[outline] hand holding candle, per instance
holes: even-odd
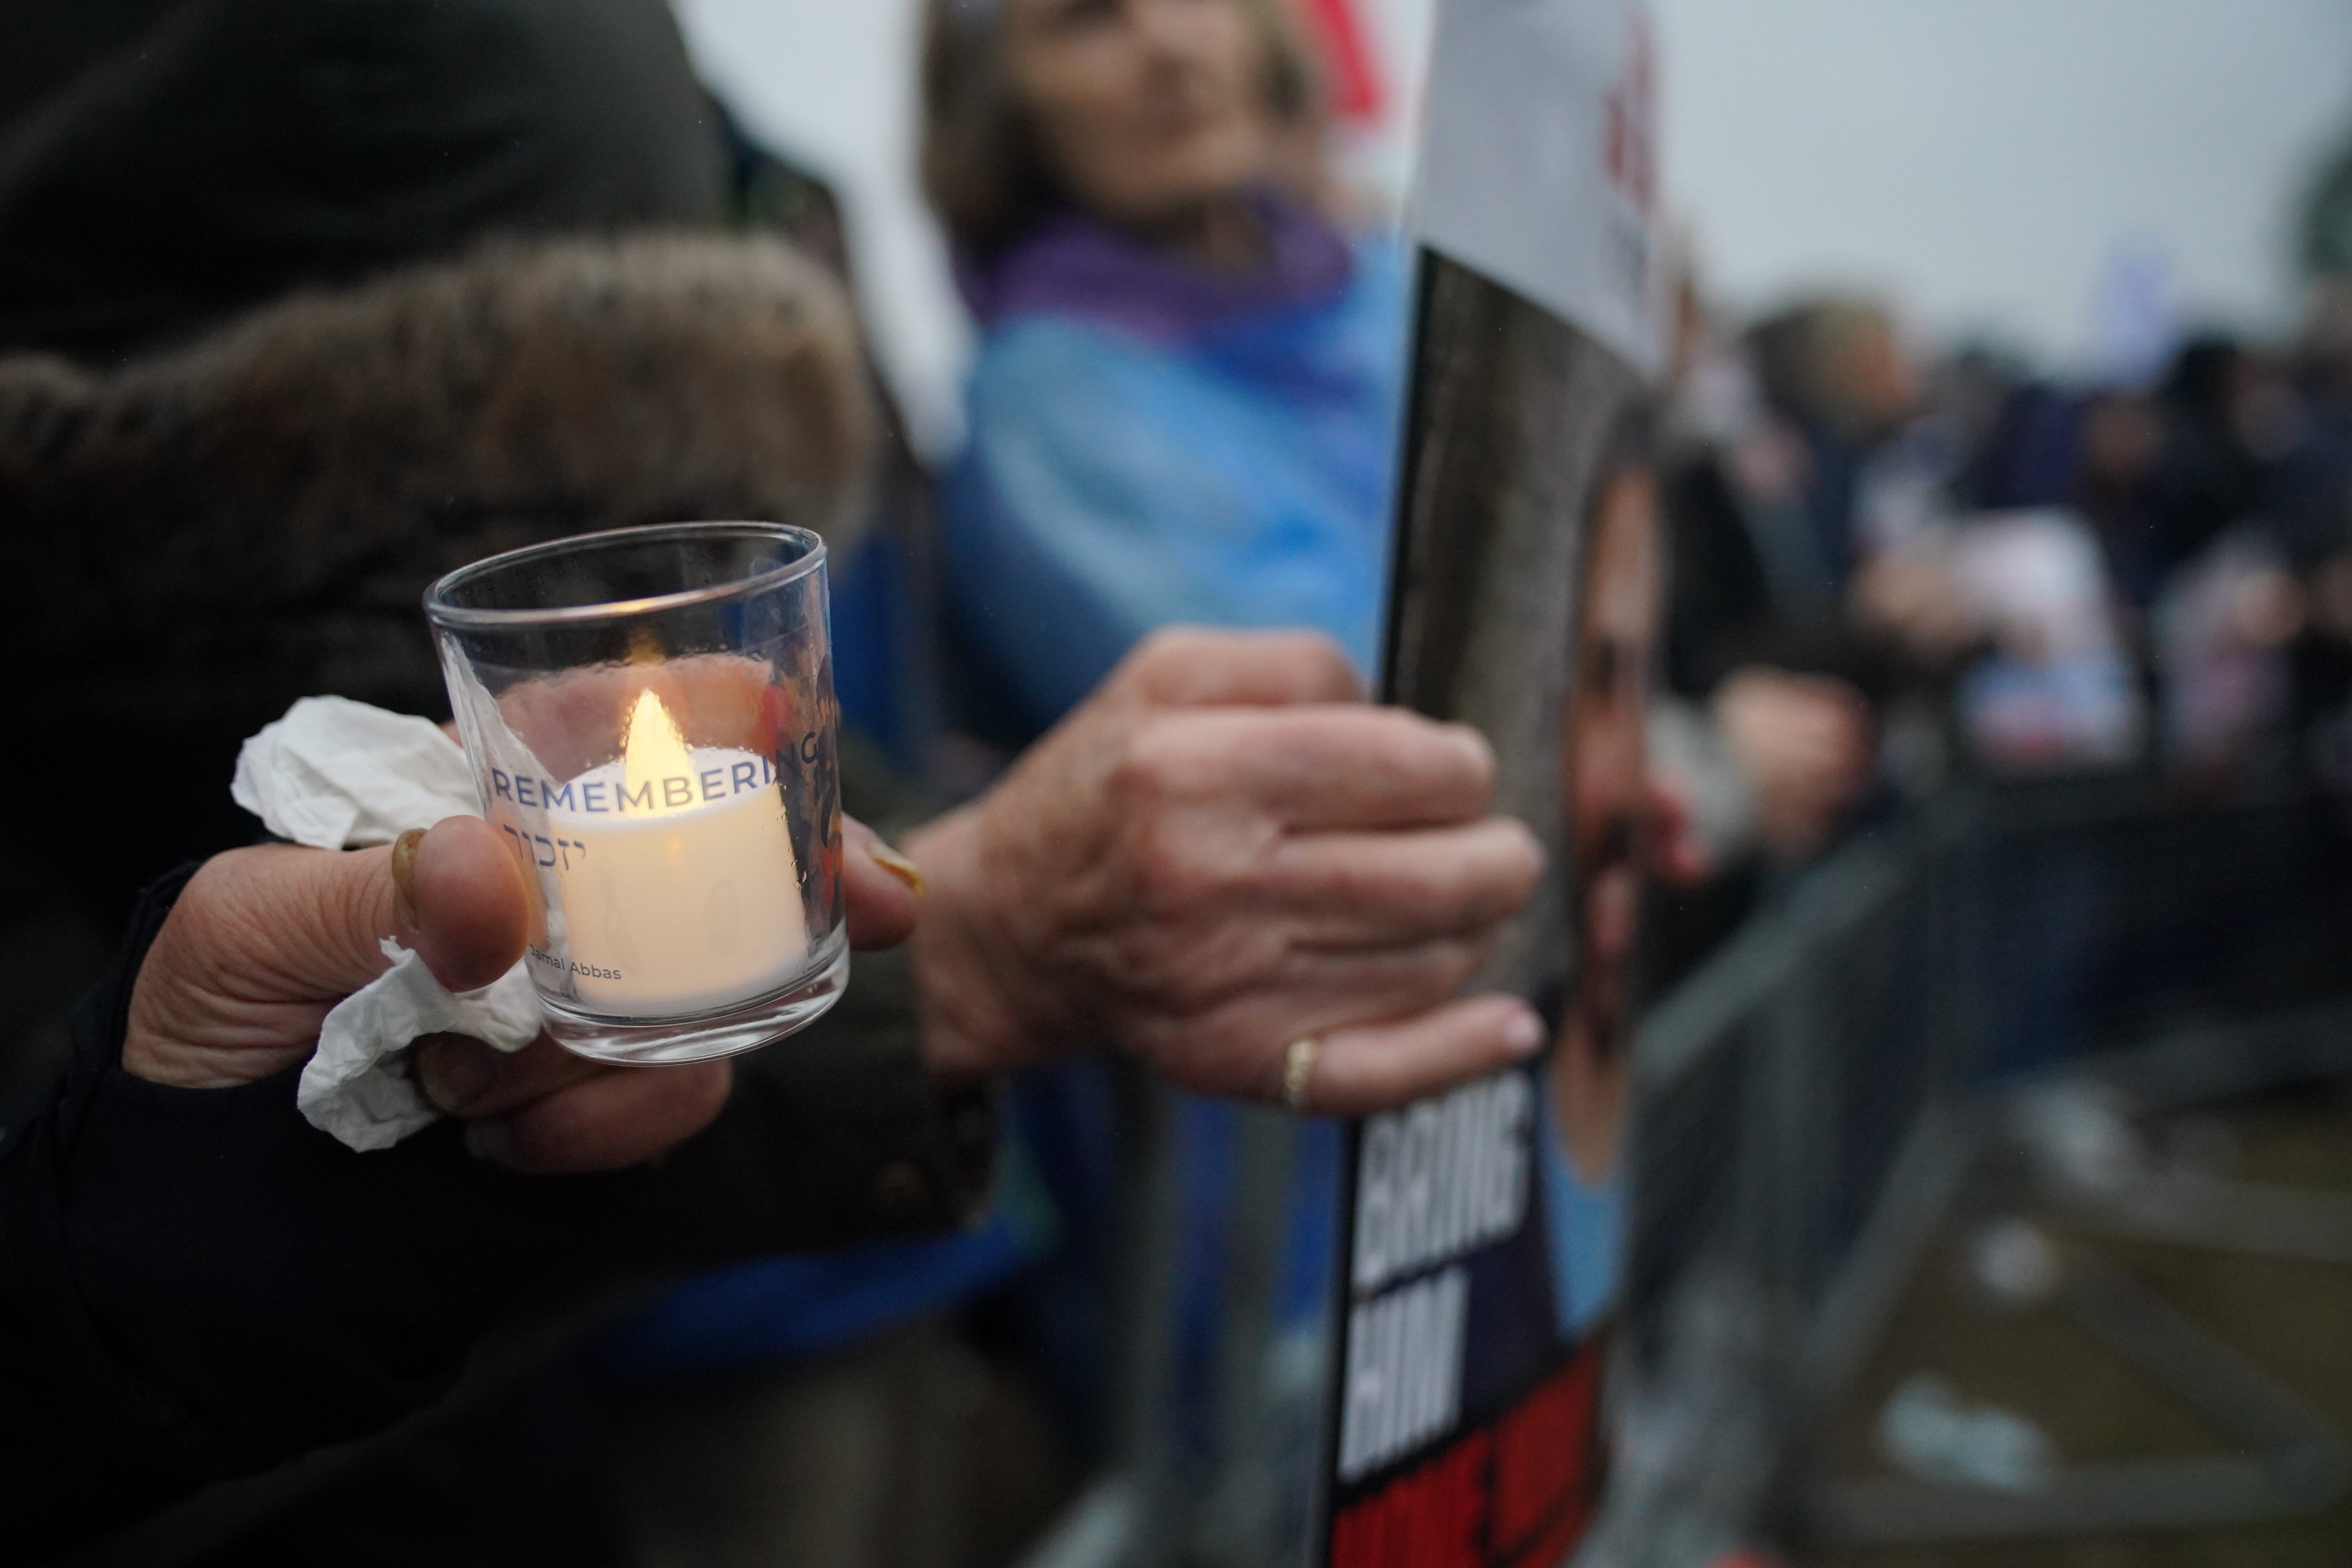
[[[188,884],[149,952],[136,981],[121,1059],[125,1072],[152,1082],[186,1089],[226,1088],[281,1073],[310,1053],[326,1012],[387,966],[379,941],[387,935],[414,949],[445,984],[462,989],[486,983],[517,962],[530,926],[530,894],[499,837],[476,818],[450,817],[414,846],[405,895],[394,879],[391,847],[341,852],[271,844],[217,856]],[[728,1096],[730,1064],[712,1060],[655,1072],[600,1065],[541,1040],[509,1057],[462,1037],[441,1036],[418,1043],[419,1076],[436,1106],[467,1121],[476,1150],[497,1162],[541,1174],[617,1169],[659,1154],[708,1125]],[[846,818],[844,884],[849,937],[859,949],[895,946],[912,930],[919,900],[870,831]]]
[[[615,531],[514,552],[452,574],[428,594],[457,718],[485,807],[537,889],[539,912],[527,955],[555,1038],[574,1051],[613,1061],[678,1061],[751,1048],[803,1026],[828,1007],[847,978],[838,885],[840,845],[822,543],[803,531],[761,524],[705,524]]]

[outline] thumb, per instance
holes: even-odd
[[[531,895],[494,830],[476,817],[453,817],[394,848],[337,852],[273,845],[216,856],[192,879],[151,948],[135,983],[123,1052],[125,1069],[157,1081],[198,1086],[242,1082],[267,1076],[308,1056],[327,1011],[388,967],[380,942],[392,936],[415,951],[442,984],[459,991],[489,984],[522,956]]]
[[[275,926],[305,909],[316,916],[276,932],[287,982],[319,999],[337,1000],[370,982],[388,966],[380,944],[387,936],[415,951],[438,981],[453,992],[489,984],[520,958],[529,923],[530,895],[520,873],[494,828],[478,817],[447,817],[429,830],[413,830],[390,847],[335,853],[292,853],[275,865],[257,866],[238,889],[245,918]]]
[[[907,940],[918,920],[926,886],[921,870],[864,824],[845,813],[842,819],[844,838],[843,880],[846,918],[853,947],[862,951],[897,946]]]
[[[491,825],[474,816],[452,816],[423,834],[407,834],[387,852],[386,875],[393,888],[394,930],[378,931],[413,948],[442,984],[453,991],[471,990],[492,983],[521,959],[532,912],[533,895],[512,853]]]

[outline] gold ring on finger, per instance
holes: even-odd
[[[1322,1047],[1322,1042],[1315,1037],[1303,1037],[1290,1043],[1286,1051],[1282,1077],[1282,1097],[1284,1102],[1291,1110],[1304,1112],[1307,1108],[1308,1090]]]

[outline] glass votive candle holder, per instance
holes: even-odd
[[[849,958],[842,911],[839,791],[824,542],[806,529],[755,522],[698,522],[603,531],[509,552],[449,574],[427,589],[425,605],[484,814],[519,861],[536,897],[526,962],[556,1041],[585,1057],[632,1064],[688,1061],[748,1050],[803,1028],[830,1007],[846,983]]]

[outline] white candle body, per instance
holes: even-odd
[[[804,963],[808,943],[803,897],[782,795],[769,760],[743,751],[697,746],[688,773],[642,780],[632,795],[620,760],[591,769],[562,786],[542,789],[573,984],[581,1004],[597,1012],[630,1016],[664,1016],[717,1009],[774,991],[793,979]]]

